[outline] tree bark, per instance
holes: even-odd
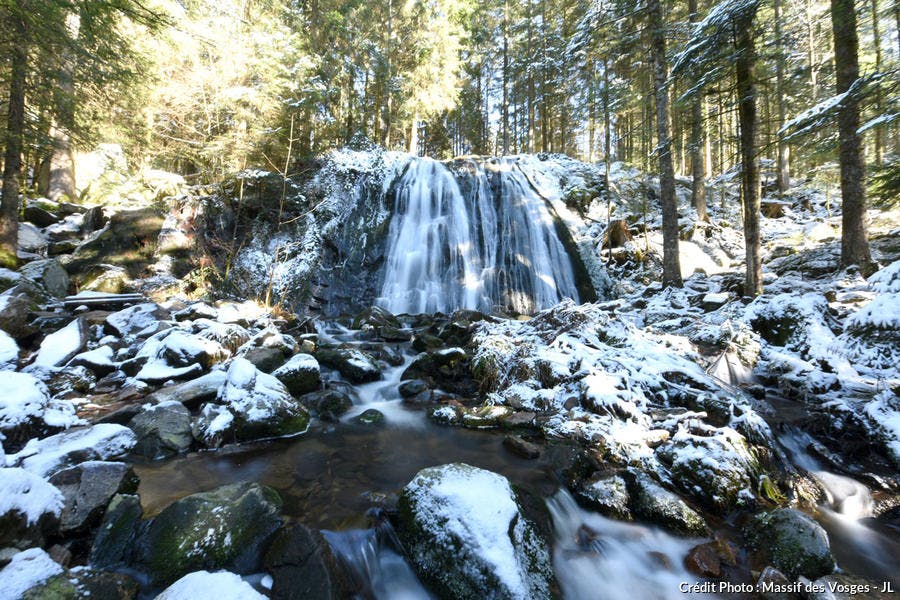
[[[860,116],[858,96],[851,92],[841,104],[838,115],[839,141],[839,157],[841,176],[842,214],[842,228],[841,261],[843,265],[857,265],[865,267],[871,262],[865,223],[866,207],[865,168],[861,138],[858,132]],[[853,0],[831,0],[831,11],[835,56],[837,94],[845,94],[859,78],[858,41],[856,26],[856,14]]]
[[[703,148],[704,129],[703,124],[703,95],[698,93],[692,101],[691,108],[691,125],[689,146],[692,180],[691,204],[700,220],[705,222],[709,220],[706,204],[705,175]],[[697,0],[689,0],[689,22],[693,24],[699,20],[697,9]]]
[[[17,265],[19,190],[19,180],[22,157],[26,79],[28,60],[29,31],[24,16],[14,13],[10,15],[9,30],[11,34],[9,95],[2,189],[0,196],[0,265],[14,269]],[[23,11],[28,7],[20,6]]]
[[[875,68],[876,72],[880,73],[882,69],[882,56],[878,10],[878,5],[877,0],[870,0],[873,32],[873,37],[875,48]],[[881,167],[883,160],[883,130],[881,125],[874,127],[875,145],[875,164]],[[875,90],[875,111],[876,115],[882,115],[882,100],[881,87],[879,84]]]
[[[754,71],[756,59],[754,24],[755,16],[751,11],[735,20],[735,37],[738,55],[735,65],[738,98],[739,132],[742,173],[743,226],[745,241],[746,272],[745,281],[745,295],[754,296],[762,294],[762,269],[760,253],[760,226],[759,167],[757,154],[758,140],[758,118],[756,101],[757,91]]]
[[[660,176],[660,193],[662,209],[663,237],[663,287],[681,287],[683,283],[680,270],[679,251],[678,219],[674,180],[674,172],[672,159],[671,118],[667,86],[668,72],[666,57],[665,31],[660,0],[647,0],[647,7],[651,37],[651,50],[653,58],[653,67],[654,89],[656,104],[656,122],[658,142],[657,148]]]
[[[777,115],[777,129],[780,130],[786,119],[784,74],[785,68],[785,59],[783,49],[783,39],[781,4],[782,0],[774,0],[775,37],[776,51],[776,89]],[[782,140],[779,132],[777,136],[777,151],[776,182],[779,193],[784,194],[790,186],[789,147],[787,143]]]

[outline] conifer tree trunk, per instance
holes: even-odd
[[[754,71],[756,59],[754,24],[754,13],[749,11],[735,20],[735,37],[738,55],[735,65],[738,98],[739,134],[742,174],[743,225],[745,242],[746,274],[745,279],[745,295],[754,296],[762,293],[762,269],[760,253],[760,227],[759,166],[757,154],[758,138],[757,90]]]
[[[782,0],[774,0],[774,7],[776,54],[776,78],[777,130],[784,125],[786,119],[784,73],[785,69],[785,61],[783,49],[782,11]],[[777,154],[776,177],[777,188],[780,193],[784,194],[790,186],[789,147],[781,138],[779,133],[777,143]]]
[[[679,253],[678,219],[674,180],[674,172],[672,156],[671,119],[667,85],[668,71],[666,56],[665,31],[660,0],[647,0],[647,7],[651,37],[651,50],[653,58],[653,78],[656,108],[656,122],[658,142],[657,148],[660,176],[660,193],[662,209],[663,237],[663,286],[681,287],[683,285],[680,268]]]
[[[841,261],[843,265],[867,266],[871,260],[866,233],[865,215],[866,211],[865,168],[861,138],[857,132],[860,118],[858,95],[851,93],[841,104],[838,115],[839,141],[839,158],[841,174],[842,212],[842,228]],[[859,77],[858,50],[858,40],[856,26],[856,14],[853,0],[831,0],[831,11],[835,56],[837,95],[849,91]]]
[[[692,101],[691,110],[691,124],[689,145],[692,180],[691,204],[701,221],[709,221],[706,205],[705,174],[703,151],[703,139],[704,135],[703,124],[703,95],[698,93]],[[697,0],[689,0],[689,23],[695,23],[699,20],[697,12]]]
[[[28,56],[28,26],[23,16],[12,13],[9,20],[10,46],[10,63],[9,95],[2,189],[0,195],[0,266],[15,268],[17,264],[19,189],[19,182],[24,126],[24,113],[27,64]],[[19,5],[22,11],[27,10],[26,6]]]

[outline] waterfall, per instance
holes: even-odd
[[[504,311],[527,314],[552,306],[565,298],[579,299],[571,261],[557,234],[553,217],[544,199],[536,192],[512,157],[487,161],[468,160],[461,164],[456,177],[444,164],[428,159],[414,159],[394,187],[394,213],[388,234],[387,257],[381,290],[376,304],[396,314],[443,312],[464,308],[489,312]]]

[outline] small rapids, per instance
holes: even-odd
[[[795,429],[789,429],[779,437],[779,442],[787,449],[794,464],[806,471],[819,483],[826,495],[826,503],[819,507],[819,519],[830,536],[831,548],[839,565],[852,568],[852,572],[866,576],[875,581],[888,581],[900,582],[900,544],[872,528],[874,503],[870,490],[862,483],[854,479],[825,470],[818,460],[807,450],[813,442],[809,435]]]
[[[380,520],[375,529],[355,529],[337,532],[327,530],[322,532],[332,549],[347,567],[358,590],[357,595],[358,600],[432,600],[433,596],[420,583],[412,569],[401,554],[401,546],[393,529],[387,520]]]
[[[568,492],[561,490],[548,500],[548,507],[552,516],[555,531],[554,568],[565,598],[572,599],[603,598],[607,600],[634,600],[638,598],[668,599],[685,598],[679,587],[699,582],[683,565],[683,558],[698,541],[671,536],[656,528],[612,520],[580,508]]]

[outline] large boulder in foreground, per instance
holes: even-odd
[[[211,491],[195,494],[176,501],[151,521],[138,542],[139,567],[146,569],[154,584],[168,584],[190,572],[203,569],[226,569],[241,573],[255,572],[259,568],[263,547],[281,524],[279,513],[282,502],[276,491],[256,483],[240,483],[221,487]]]
[[[834,570],[835,564],[830,548],[828,536],[825,530],[809,516],[795,509],[777,509],[768,513],[757,516],[749,522],[745,528],[745,535],[752,545],[766,555],[768,563],[780,570],[792,580],[802,575],[811,580],[829,574]]]
[[[536,532],[535,528],[523,515],[508,480],[500,475],[461,463],[422,469],[402,491],[399,504],[399,533],[420,577],[441,597],[463,599],[536,599],[553,597],[555,584],[548,547]]]
[[[66,499],[60,521],[60,529],[63,534],[84,531],[95,525],[99,522],[112,498],[119,493],[131,493],[137,491],[138,479],[131,466],[121,462],[89,461],[58,472],[50,478],[50,483],[57,487]]]

